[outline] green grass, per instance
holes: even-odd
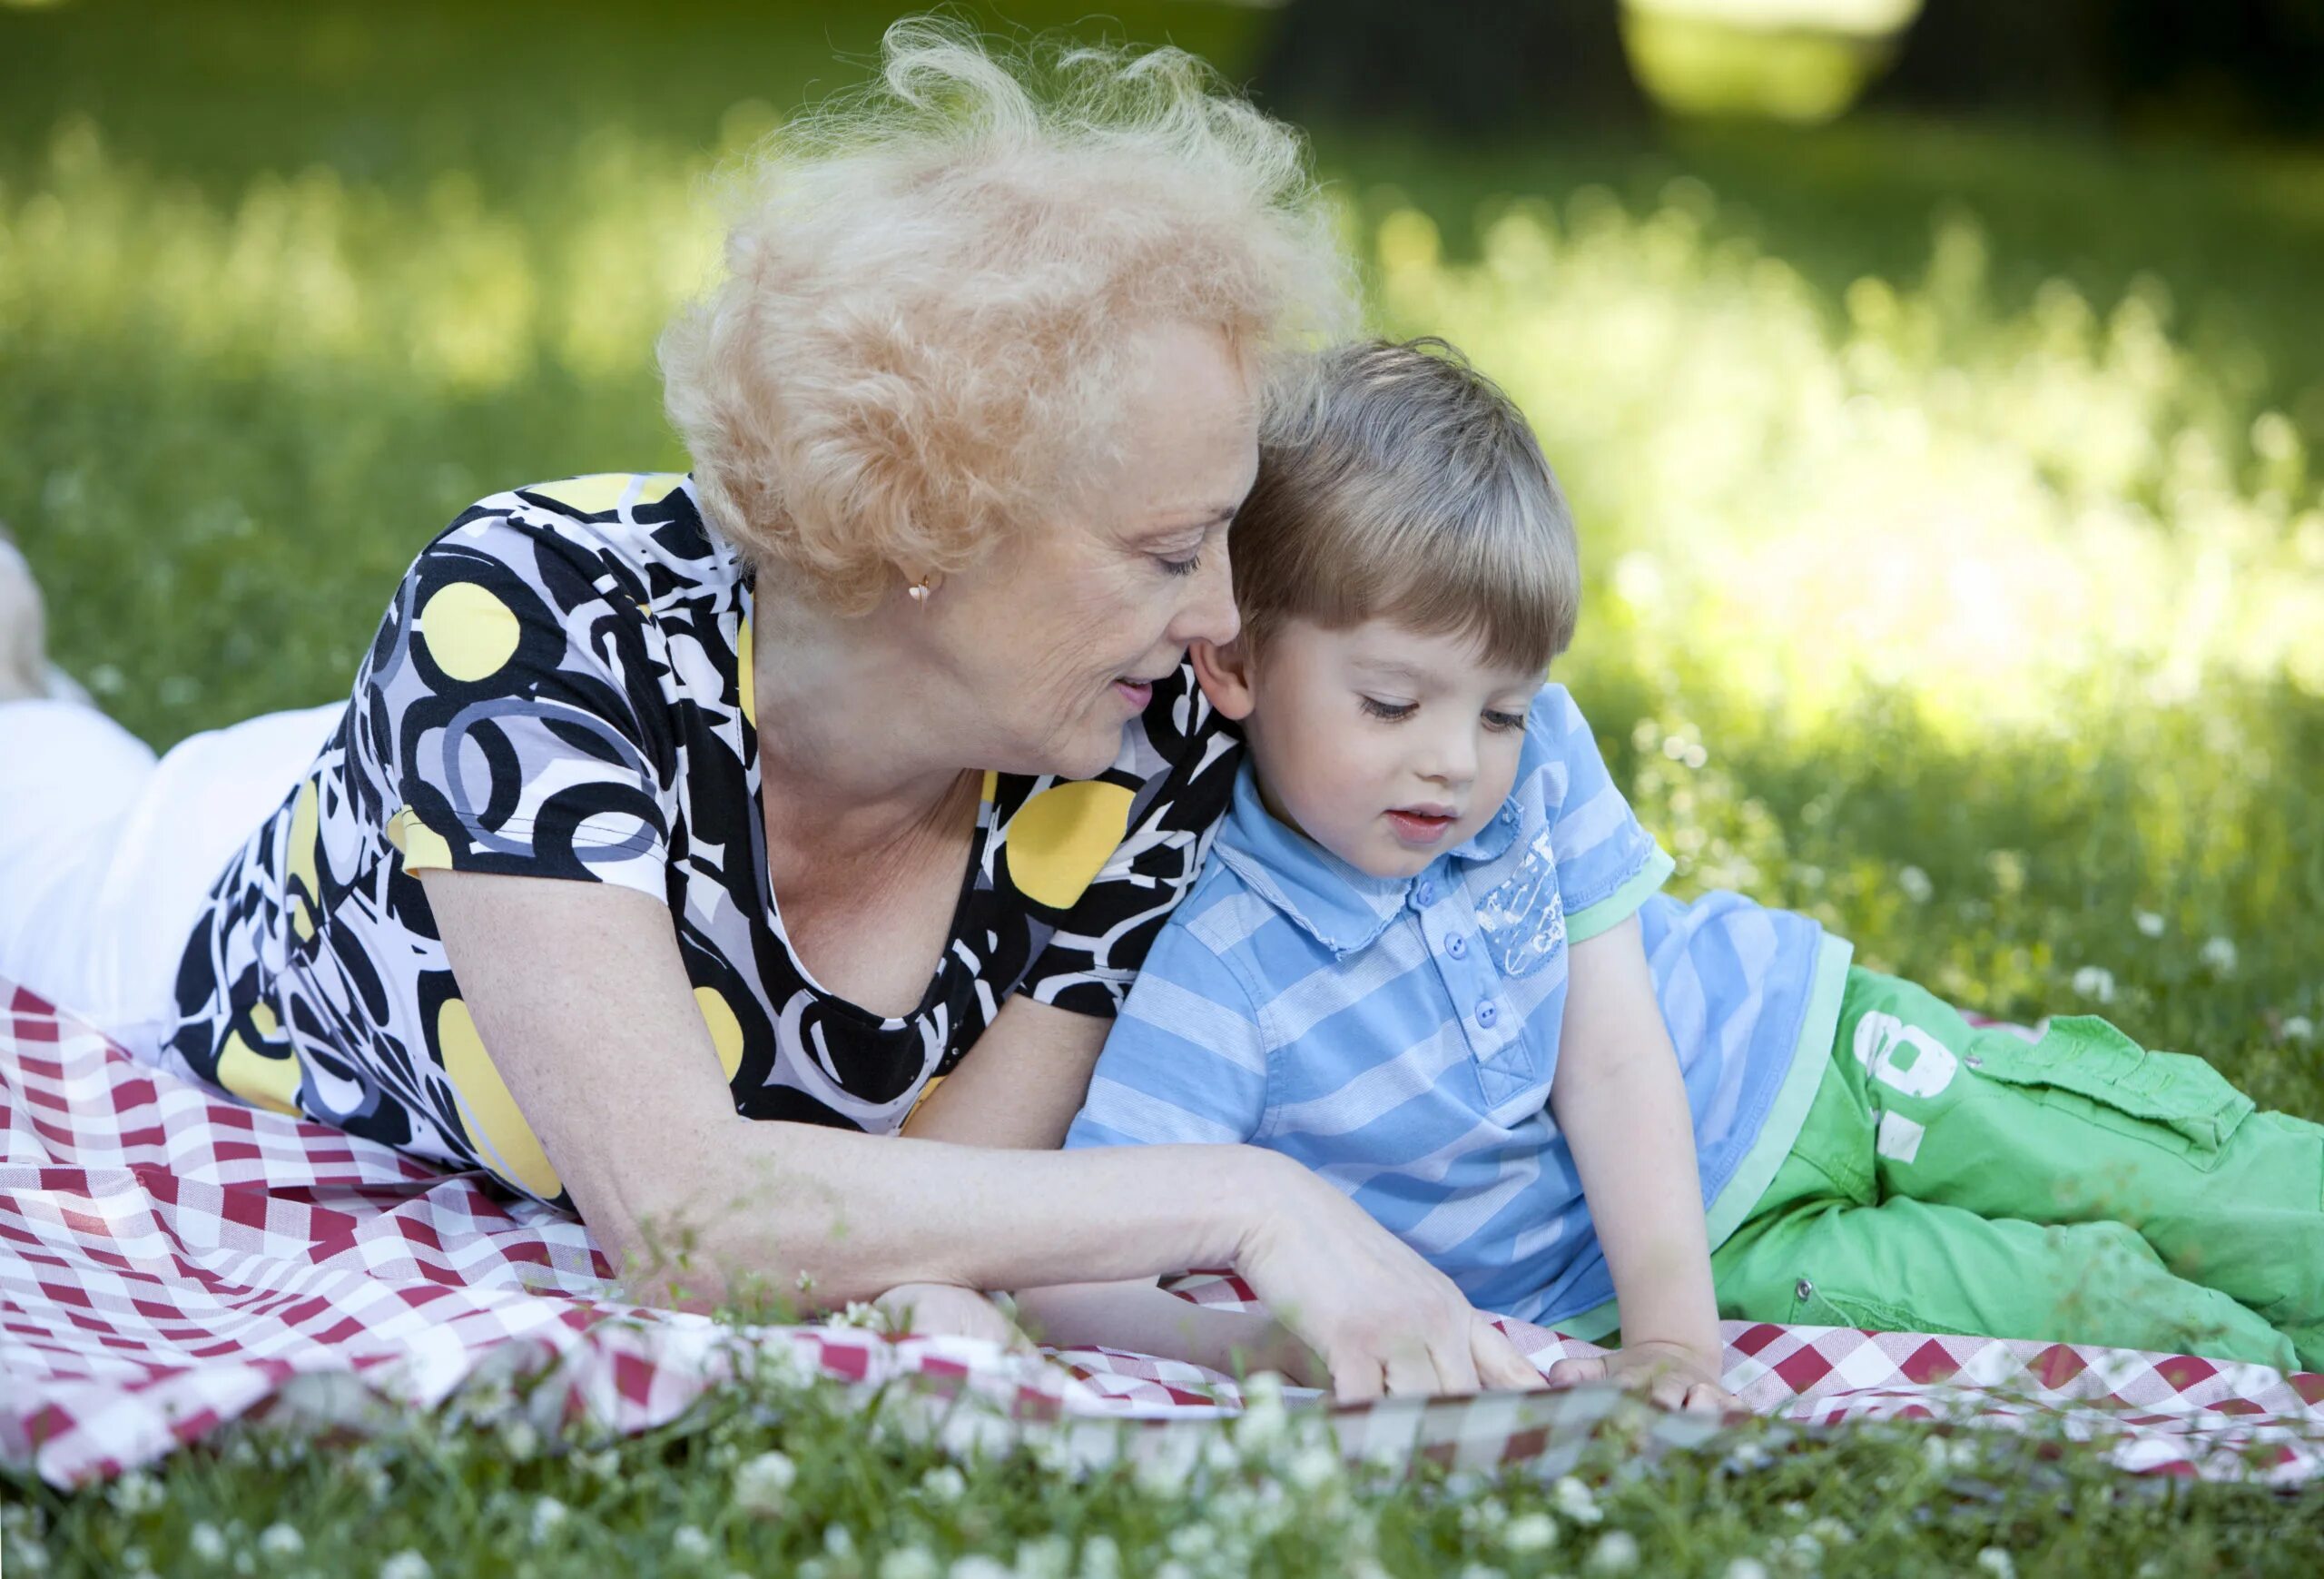
[[[1316,140],[1374,271],[1382,325],[1451,335],[1526,403],[1578,506],[1591,584],[1569,679],[1688,885],[1730,885],[1810,911],[1857,942],[1860,958],[2004,1013],[2100,1008],[2149,1043],[2204,1053],[2262,1102],[2324,1118],[2318,914],[2324,899],[2324,159],[2312,150],[2092,145],[2065,135],[1871,122],[1813,131],[1694,127],[1633,143],[1454,150],[1322,127]],[[153,742],[340,691],[409,554],[471,497],[524,479],[683,464],[661,423],[649,349],[662,317],[714,256],[693,183],[789,104],[852,79],[881,19],[864,8],[676,5],[645,21],[612,6],[87,4],[0,13],[0,503],[51,592],[58,656]],[[409,1548],[437,1572],[775,1569],[821,1553],[826,1573],[923,1574],[977,1551],[1040,1572],[1099,1572],[1092,1533],[1144,1572],[1171,1542],[1190,1571],[1347,1572],[1364,1547],[1389,1571],[1583,1572],[1603,1530],[1628,1532],[1649,1571],[1811,1573],[1797,1535],[1820,1519],[1829,1570],[1964,1573],[1997,1545],[2024,1572],[2316,1570],[2319,1505],[2248,1490],[2127,1485],[2076,1451],[1938,1470],[1915,1434],[1858,1430],[1749,1472],[1679,1456],[1605,1486],[1603,1524],[1518,1553],[1503,1538],[1541,1499],[1526,1486],[1296,1485],[1287,1459],[1236,1495],[1067,1480],[1026,1459],[966,1465],[967,1495],[924,1491],[935,1456],[805,1394],[755,1415],[743,1399],[604,1455],[550,1456],[453,1422],[364,1449],[243,1445],[172,1459],[149,1495],[3,1488],[12,1574],[38,1544],[59,1571],[368,1573]],[[1149,2],[1120,10],[1129,35],[1177,38],[1244,71],[1263,18],[1239,8]],[[800,1466],[792,1518],[751,1516],[732,1495],[738,1464],[778,1447]],[[1009,8],[1035,24],[1079,15],[1048,4]]]

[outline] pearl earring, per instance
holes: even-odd
[[[925,607],[933,590],[932,577],[925,576],[907,588],[908,593],[914,602],[921,607]]]

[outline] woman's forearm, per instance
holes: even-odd
[[[633,1263],[625,1272],[642,1298],[676,1283],[686,1303],[714,1304],[753,1288],[822,1308],[874,1298],[898,1284],[932,1280],[986,1289],[1142,1278],[1189,1268],[1236,1265],[1258,1204],[1280,1196],[1271,1179],[1284,1165],[1271,1154],[1235,1146],[1108,1148],[1069,1152],[1004,1150],[871,1135],[801,1124],[734,1119],[692,1152],[689,1192],[633,1194],[605,1221],[591,1219],[609,1252]],[[682,1266],[664,1247],[685,1247]]]

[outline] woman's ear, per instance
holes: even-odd
[[[1240,635],[1224,645],[1198,638],[1190,643],[1189,653],[1199,684],[1214,706],[1228,719],[1238,722],[1247,717],[1255,706],[1251,658],[1246,637]]]

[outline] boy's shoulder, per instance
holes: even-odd
[[[1246,945],[1274,913],[1274,907],[1256,891],[1243,874],[1214,851],[1196,882],[1166,924],[1164,938],[1177,934],[1180,952],[1188,944],[1223,963]],[[1165,952],[1158,941],[1156,952]]]

